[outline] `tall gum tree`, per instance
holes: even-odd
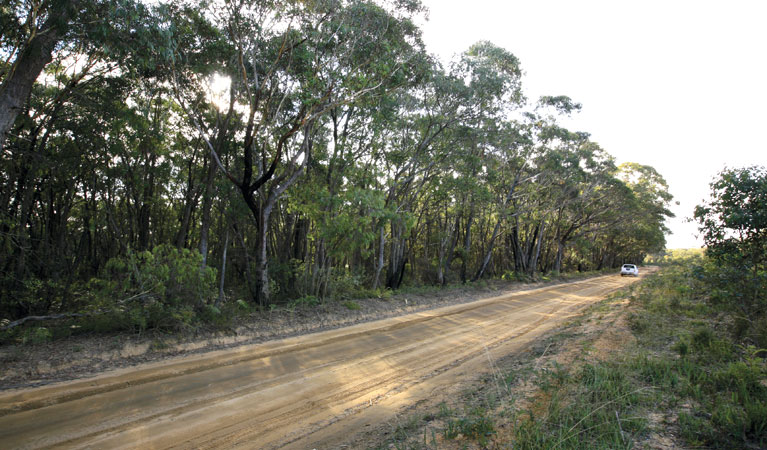
[[[5,60],[0,63],[0,151],[5,147],[8,136],[17,120],[28,107],[28,101],[34,85],[45,69],[62,51],[76,54],[99,53],[105,59],[120,61],[126,71],[131,71],[133,66],[150,64],[156,49],[161,47],[158,43],[155,23],[146,6],[137,0],[43,0],[24,2],[17,0],[4,1],[0,9],[0,52]]]
[[[281,0],[252,3],[230,2],[212,12],[236,56],[225,63],[224,71],[232,78],[238,107],[242,109],[243,134],[238,140],[240,157],[236,168],[225,169],[214,146],[191,106],[186,110],[194,119],[220,169],[238,188],[253,217],[257,232],[255,259],[255,302],[263,306],[267,304],[270,293],[268,269],[267,239],[270,216],[279,198],[304,174],[312,156],[313,139],[331,110],[338,105],[349,104],[383,89],[393,89],[408,82],[410,60],[421,53],[420,33],[409,17],[420,10],[419,2],[395,2],[390,11],[368,1],[323,0],[312,2]]]
[[[524,103],[521,87],[521,67],[518,59],[511,53],[486,41],[481,41],[470,47],[462,56],[453,69],[457,77],[464,79],[471,92],[469,108],[474,112],[463,124],[464,136],[464,154],[458,159],[463,163],[457,165],[455,169],[465,188],[462,197],[461,213],[463,217],[463,245],[461,249],[461,267],[460,276],[463,283],[467,280],[468,263],[472,248],[472,230],[478,203],[489,194],[486,184],[481,181],[487,174],[487,166],[483,161],[489,149],[488,132],[493,122],[506,120],[507,114]]]

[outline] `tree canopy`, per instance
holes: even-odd
[[[671,197],[663,177],[652,168],[636,163],[619,164],[585,132],[565,129],[558,118],[578,111],[582,106],[565,95],[546,96],[533,103],[523,94],[521,63],[514,54],[487,41],[475,44],[444,66],[426,52],[415,19],[425,11],[417,0],[366,0],[172,1],[11,1],[0,5],[0,149],[0,315],[8,320],[43,314],[112,314],[124,328],[179,327],[238,303],[264,308],[296,299],[378,293],[407,284],[443,284],[492,277],[536,277],[543,273],[601,269],[642,261],[647,254],[663,250]]]
[[[707,248],[706,252],[716,263],[719,269],[718,278],[722,284],[740,288],[735,294],[729,291],[714,290],[715,297],[724,293],[726,303],[734,302],[743,312],[746,318],[755,314],[763,315],[765,303],[765,290],[767,286],[767,168],[756,166],[723,170],[711,184],[711,200],[695,208],[695,217]]]

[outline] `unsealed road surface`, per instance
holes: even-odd
[[[588,304],[635,280],[611,275],[517,293],[334,330],[170,361],[106,374],[95,378],[0,394],[0,446],[5,448],[332,448],[352,441],[358,434],[394,417],[400,410],[419,401],[441,396],[446,389],[492,369],[493,359],[519,351]]]

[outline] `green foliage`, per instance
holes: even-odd
[[[52,332],[48,328],[44,327],[37,327],[24,330],[21,339],[22,344],[39,344],[47,342],[51,340],[53,336]]]
[[[708,277],[715,291],[713,296],[720,302],[740,309],[745,316],[757,315],[762,316],[767,308],[767,170],[763,167],[750,167],[741,169],[727,169],[720,173],[718,178],[711,183],[712,199],[709,203],[696,207],[695,216],[707,247],[707,254],[714,260],[716,267],[708,267],[713,276]]]
[[[359,295],[365,293],[364,285],[364,281],[361,276],[345,271],[334,271],[334,275],[331,280],[329,291],[337,298],[345,298],[354,297],[358,298],[365,295]]]
[[[228,5],[161,1],[151,4],[124,0],[113,2],[12,2],[0,11],[1,47],[9,55],[21,54],[35,27],[16,27],[30,14],[44,16],[61,7],[63,33],[48,65],[20,111],[36,111],[18,118],[0,156],[0,316],[12,320],[51,313],[86,312],[80,331],[183,329],[202,323],[219,324],[231,315],[250,313],[253,304],[299,307],[309,298],[386,298],[402,285],[425,290],[481,276],[532,282],[543,271],[571,272],[612,266],[662,248],[668,194],[662,177],[650,167],[633,164],[621,168],[585,133],[566,130],[554,115],[569,114],[581,107],[566,96],[546,97],[512,121],[510,112],[527,107],[521,85],[522,65],[514,54],[489,42],[477,42],[444,68],[425,53],[418,24],[424,10],[418,1],[371,2],[366,0],[297,2],[280,0]],[[197,271],[200,256],[174,249],[205,247],[206,265],[218,268],[225,263],[224,291],[233,302],[213,307],[215,271]],[[214,76],[235,80],[229,91],[213,95],[209,85]],[[210,149],[214,150],[228,173],[216,171]],[[757,339],[756,326],[747,325],[742,332]],[[253,109],[242,114],[227,102]],[[489,264],[477,270],[488,254]],[[718,289],[721,299],[731,293]]]
[[[346,301],[342,303],[344,307],[345,307],[350,310],[354,311],[355,310],[360,310],[361,306],[357,302],[353,301]]]
[[[696,412],[679,411],[680,432],[690,445],[729,448],[766,445],[764,432],[767,426],[767,387],[763,382],[767,377],[767,367],[759,349],[747,346],[748,338],[720,325],[729,316],[740,317],[739,307],[731,302],[723,303],[717,300],[713,308],[694,308],[689,305],[702,304],[709,285],[719,272],[715,266],[696,258],[692,260],[684,257],[682,264],[673,262],[662,272],[643,283],[637,301],[644,307],[636,316],[641,316],[644,323],[652,324],[652,334],[643,329],[637,336],[653,352],[630,359],[629,366],[641,376],[643,381],[659,389],[672,405],[694,402]],[[733,291],[737,286],[729,286]]]
[[[298,309],[306,309],[315,307],[321,303],[317,297],[311,295],[307,295],[290,301],[287,305],[287,309],[292,312]]]
[[[639,349],[599,364],[586,364],[576,376],[555,367],[541,375],[539,385],[552,396],[544,420],[530,413],[529,419],[518,420],[513,445],[523,448],[581,448],[585,441],[592,448],[631,448],[632,440],[628,437],[645,429],[647,424],[641,411],[659,406],[667,411],[678,411],[678,422],[681,435],[689,445],[722,448],[761,447],[765,445],[767,390],[767,365],[757,349],[737,343],[724,327],[714,326],[722,317],[712,322],[712,315],[722,315],[721,309],[693,306],[706,304],[699,296],[706,292],[706,277],[712,275],[686,258],[684,263],[673,262],[660,273],[645,280],[632,303],[636,306],[627,321],[639,339]],[[692,410],[681,409],[689,405],[693,405]]]
[[[519,448],[634,448],[651,426],[678,433],[688,446],[712,448],[761,448],[767,445],[767,365],[764,358],[767,351],[749,345],[749,339],[738,338],[724,323],[729,323],[728,314],[737,314],[736,310],[710,306],[706,300],[708,277],[716,275],[699,255],[680,260],[669,260],[662,271],[647,278],[630,294],[632,310],[627,320],[637,339],[637,343],[600,361],[565,366],[556,364],[529,372],[512,371],[503,379],[509,384],[528,379],[533,372],[540,391],[532,399],[528,398],[529,410],[504,409],[503,411],[465,406],[471,412],[459,413],[461,406],[450,408],[441,404],[439,416],[444,420],[443,436],[447,439],[470,436],[482,447],[481,436],[491,436],[498,420],[510,420],[510,441],[494,443]],[[647,419],[649,414],[658,411],[677,418],[677,429],[667,424],[654,424]],[[479,396],[473,392],[466,402],[473,406]],[[496,404],[485,398],[486,405]]]
[[[506,271],[501,278],[506,281],[515,281],[519,282],[526,283],[534,281],[530,275],[516,271]]]
[[[674,343],[673,349],[678,352],[681,357],[685,356],[690,352],[690,348],[688,343],[684,340],[679,340],[675,345]]]
[[[649,256],[645,263],[652,264],[659,264],[663,265],[670,264],[683,264],[700,262],[705,254],[705,248],[694,248],[692,249],[670,249],[654,255]]]
[[[651,324],[650,320],[645,316],[641,314],[635,313],[630,313],[628,317],[628,322],[630,329],[636,333],[645,333],[650,328]]]
[[[220,310],[208,303],[215,297],[216,270],[209,267],[201,268],[202,256],[197,252],[165,245],[156,247],[152,251],[130,252],[124,257],[111,259],[107,264],[102,278],[91,280],[89,288],[92,299],[88,304],[99,317],[87,325],[97,331],[109,331],[114,329],[141,330],[150,328],[161,329],[181,329],[190,327],[200,320],[210,320],[221,315]]]
[[[555,381],[552,385],[552,377],[545,375],[540,379],[541,387],[551,394],[543,417],[538,417],[532,409],[517,419],[513,433],[513,446],[521,448],[582,448],[585,442],[591,448],[632,448],[632,437],[646,430],[647,422],[637,414],[641,407],[654,401],[650,391],[640,386],[625,365],[609,363],[587,364],[573,374],[567,367],[556,370]]]
[[[71,299],[77,286],[68,285],[63,280],[43,279],[35,277],[26,278],[20,283],[11,277],[0,279],[0,294],[6,294],[0,301],[0,317],[13,317],[12,311],[16,308],[23,310],[26,315],[44,315],[51,311],[60,311],[62,307],[72,303]]]
[[[446,439],[454,439],[461,435],[468,439],[475,440],[479,445],[484,447],[488,444],[488,440],[496,433],[494,422],[484,409],[480,408],[474,408],[467,416],[454,419],[447,420],[443,434]]]
[[[209,267],[202,268],[202,257],[198,252],[185,249],[180,250],[167,244],[155,247],[152,251],[131,252],[124,258],[116,258],[109,261],[105,268],[109,281],[125,296],[147,296],[161,303],[173,306],[184,304],[204,304],[214,296],[216,269]]]

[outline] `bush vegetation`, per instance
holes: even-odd
[[[467,396],[463,406],[441,408],[449,418],[442,428],[445,439],[461,438],[482,448],[500,424],[510,427],[510,432],[495,446],[527,449],[550,448],[632,448],[655,433],[672,432],[680,437],[679,446],[697,448],[767,448],[767,270],[767,172],[764,168],[726,169],[712,184],[712,201],[697,208],[695,215],[708,248],[704,250],[675,250],[650,259],[664,267],[625,295],[631,300],[626,322],[637,340],[602,360],[586,359],[567,368],[557,365],[541,368],[529,363],[522,368],[500,368],[506,388],[519,379],[533,379],[539,391],[525,399],[531,406],[518,409],[512,390],[505,389],[500,407],[487,409],[482,418],[484,434],[478,435],[461,426],[473,422],[477,406],[487,406],[497,395],[497,389],[482,389]],[[438,448],[437,441],[424,439],[422,443],[399,439],[395,446]],[[551,341],[566,338],[567,331]]]
[[[751,321],[742,322],[743,304],[738,304],[740,285],[729,284],[729,296],[720,291],[713,295],[714,288],[723,289],[720,269],[714,261],[699,254],[689,254],[675,259],[667,259],[661,271],[643,280],[639,286],[604,303],[629,298],[628,324],[637,341],[603,359],[584,359],[567,367],[554,363],[539,367],[533,358],[526,362],[514,361],[486,377],[481,387],[466,393],[458,403],[443,406],[431,416],[441,419],[436,428],[423,430],[416,428],[389,441],[397,448],[440,448],[439,436],[470,448],[489,446],[528,449],[634,448],[655,434],[674,433],[679,446],[713,448],[765,448],[767,444],[767,350],[764,340],[763,311],[749,310]],[[521,396],[514,388],[525,380],[532,381],[537,388],[535,392]],[[571,331],[566,330],[550,339],[549,345],[571,338]],[[598,304],[590,313],[594,317],[601,309]],[[497,433],[503,427],[507,433]]]
[[[662,249],[670,196],[665,180],[653,167],[632,163],[619,164],[584,131],[566,130],[562,120],[582,107],[564,95],[528,99],[522,87],[522,62],[510,51],[485,41],[476,42],[443,65],[427,53],[419,26],[427,12],[418,0],[394,1],[342,0],[234,2],[222,9],[218,3],[177,0],[3,2],[0,19],[9,32],[0,39],[0,86],[24,86],[22,96],[0,88],[0,195],[0,320],[11,322],[34,316],[86,314],[100,322],[110,310],[118,329],[179,329],[219,320],[219,311],[252,309],[297,307],[313,298],[351,300],[409,286],[440,286],[499,278],[538,279],[541,275],[594,270],[636,261]],[[202,255],[199,266],[217,268],[218,305],[209,271],[194,272],[195,251]],[[114,328],[107,323],[96,323],[90,329]]]

